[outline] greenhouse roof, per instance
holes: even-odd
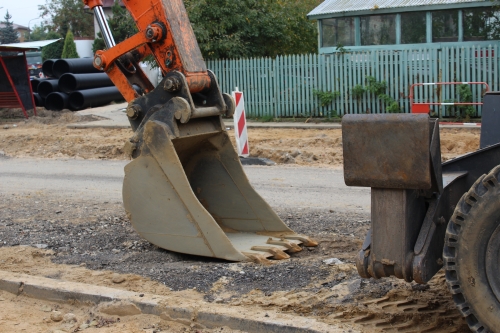
[[[491,6],[494,2],[487,0],[401,0],[326,0],[311,11],[307,16],[311,19],[327,16],[343,16],[365,14],[365,15],[374,14],[381,12],[393,11],[397,9],[401,10],[402,8],[416,10],[424,10],[424,7],[429,6],[436,7],[436,9],[446,9],[452,7],[478,7]]]

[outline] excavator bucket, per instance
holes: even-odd
[[[164,249],[188,254],[219,258],[234,261],[252,260],[262,263],[266,258],[285,259],[290,256],[285,252],[301,251],[300,243],[306,246],[317,246],[316,242],[306,236],[297,234],[287,227],[260,195],[253,189],[248,180],[219,115],[192,119],[184,124],[177,119],[187,107],[179,98],[173,98],[142,123],[131,142],[136,142],[139,151],[135,159],[126,166],[123,193],[124,206],[134,228],[143,238]]]

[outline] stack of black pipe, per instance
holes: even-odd
[[[47,110],[60,111],[64,109],[69,109],[73,111],[105,105],[113,101],[123,99],[120,93],[109,78],[107,74],[94,68],[92,58],[81,58],[79,59],[54,59],[46,60],[42,66],[42,70],[46,78],[32,80],[31,83],[34,94],[34,98],[36,106],[44,106]]]

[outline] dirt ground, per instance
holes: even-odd
[[[105,286],[138,292],[177,296],[200,304],[217,303],[251,313],[256,309],[267,309],[311,318],[345,327],[346,332],[357,330],[364,332],[470,332],[455,307],[441,272],[427,285],[410,284],[393,278],[364,280],[357,275],[354,258],[370,225],[369,216],[354,212],[347,213],[310,209],[295,211],[274,207],[285,223],[298,233],[306,233],[319,241],[319,247],[305,249],[289,258],[267,266],[250,263],[231,263],[170,252],[156,247],[139,237],[132,228],[120,203],[87,201],[58,197],[46,197],[36,193],[22,196],[0,195],[0,270]],[[0,332],[180,332],[234,332],[227,328],[204,329],[145,315],[120,317],[105,315],[92,305],[68,303],[52,303],[0,292]],[[88,121],[90,117],[78,118],[74,114],[44,112],[43,117],[5,122],[0,125],[0,156],[50,158],[70,157],[84,159],[125,159],[122,149],[124,142],[132,135],[128,129],[67,129],[66,124],[78,121]],[[276,162],[295,165],[338,168],[342,166],[341,130],[249,129],[251,155],[268,158]],[[479,146],[479,130],[444,129],[441,133],[443,159],[448,159],[475,149]],[[69,318],[62,321],[51,320],[54,310]],[[341,263],[329,264],[325,259],[338,258]]]
[[[4,291],[0,291],[0,332],[10,333],[15,332],[42,333],[48,332],[53,333],[75,332],[82,331],[89,333],[130,333],[181,332],[191,331],[190,326],[170,320],[166,320],[161,317],[152,315],[122,315],[112,315],[102,306],[98,306],[76,302],[63,303],[32,299],[23,295],[18,296]],[[205,329],[195,328],[194,332],[205,332],[209,333],[222,332],[236,333],[241,332],[222,326],[212,329]],[[130,304],[123,303],[119,304],[125,311]]]
[[[70,123],[91,121],[93,116],[86,116],[80,117],[70,112],[65,113],[46,111],[40,108],[39,113],[42,117],[5,123],[0,126],[0,149],[5,155],[15,157],[61,158],[106,159],[126,159],[123,149],[124,143],[130,138],[132,133],[130,129],[70,129],[65,126]],[[342,166],[342,144],[341,129],[326,129],[322,130],[306,129],[263,129],[249,128],[248,132],[250,151],[251,156],[268,158],[277,163],[322,167],[332,167],[337,168]],[[441,152],[444,160],[478,149],[480,131],[473,128],[463,129],[441,129]],[[229,130],[231,137],[235,136]]]

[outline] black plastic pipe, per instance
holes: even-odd
[[[91,89],[76,91],[72,92],[69,96],[69,105],[71,109],[75,110],[79,110],[90,107],[95,107],[105,105],[113,101],[123,99],[123,97],[117,88],[113,86],[109,87],[106,87]]]
[[[50,79],[52,80],[45,80],[39,83],[37,87],[37,91],[42,98],[46,98],[50,93],[54,92],[59,91],[58,84],[58,80],[54,79]]]
[[[42,71],[45,77],[53,77],[53,63],[59,59],[49,59],[45,61],[44,61],[42,65]]]
[[[93,58],[76,58],[74,59],[60,59],[54,62],[53,69],[52,69],[54,76],[58,78],[66,73],[101,73],[103,72],[97,69],[93,66]]]
[[[42,107],[43,107],[45,103],[44,98],[43,98],[37,93],[33,93],[34,100],[35,102],[35,106]]]
[[[69,102],[69,95],[65,93],[59,92],[54,92],[49,94],[45,100],[45,107],[47,110],[58,111],[68,108]]]
[[[31,82],[32,92],[36,93],[37,91],[38,93],[38,87],[39,83],[47,79],[43,78],[35,78],[37,79],[32,79]]]
[[[59,79],[59,89],[64,92],[69,94],[74,91],[86,89],[96,88],[109,86],[113,86],[113,82],[110,80],[109,76],[105,73],[74,74],[70,73],[67,73],[62,75]]]

